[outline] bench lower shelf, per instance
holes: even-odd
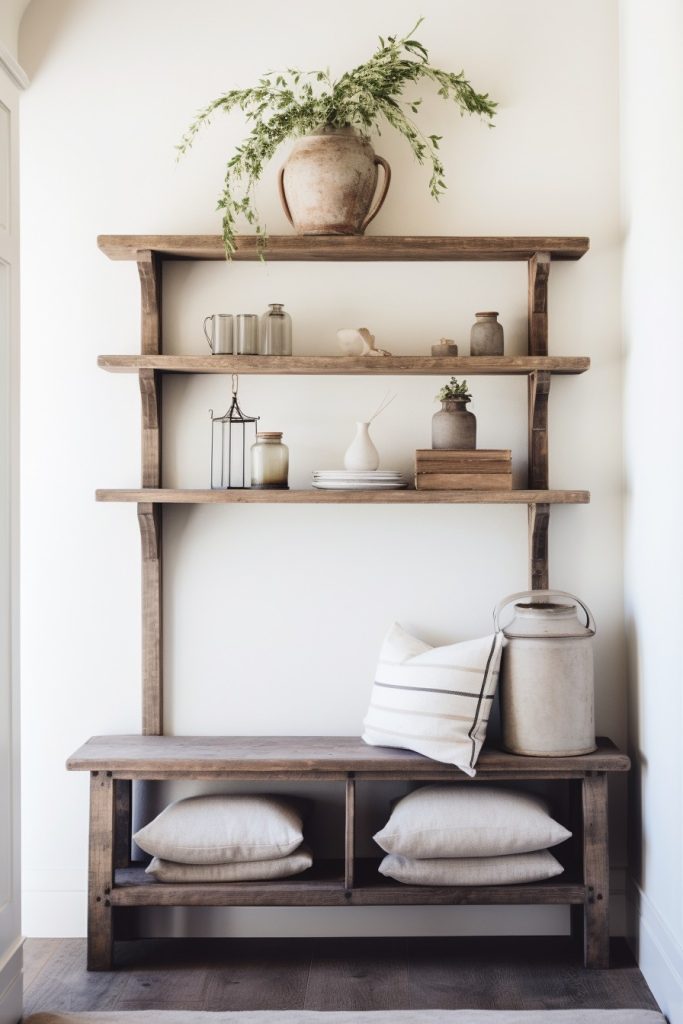
[[[352,889],[345,889],[343,860],[320,860],[309,871],[287,879],[264,881],[209,883],[164,883],[156,881],[140,866],[117,869],[110,899],[112,906],[351,906],[441,905],[483,905],[584,904],[585,885],[552,879],[546,882],[490,886],[418,886],[399,883],[378,874],[379,859],[356,860],[357,880]]]

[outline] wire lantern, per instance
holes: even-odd
[[[213,409],[209,410],[211,421],[211,489],[234,489],[246,487],[246,472],[247,426],[254,425],[254,441],[256,436],[256,427],[259,417],[248,416],[242,412],[238,400],[238,375],[232,374],[232,400],[228,411],[222,416],[214,416]]]

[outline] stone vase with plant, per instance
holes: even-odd
[[[418,162],[430,164],[429,191],[437,200],[446,188],[444,167],[439,153],[440,135],[423,133],[411,115],[419,114],[421,99],[404,96],[405,91],[418,84],[430,83],[444,100],[453,102],[462,114],[476,114],[492,123],[496,106],[487,94],[477,93],[462,72],[456,74],[431,65],[426,47],[412,36],[423,19],[404,37],[379,38],[379,45],[369,60],[333,79],[328,71],[303,72],[296,69],[265,73],[252,88],[230,90],[214,100],[199,113],[178,146],[179,154],[187,153],[200,129],[209,124],[216,111],[241,110],[250,126],[249,133],[227,161],[223,190],[217,204],[222,213],[222,234],[227,258],[235,251],[236,228],[240,216],[253,226],[265,250],[266,236],[255,205],[254,192],[266,165],[285,141],[297,140],[278,178],[284,211],[295,229],[302,234],[360,234],[378,212],[389,188],[390,170],[385,160],[374,153],[368,137],[389,126],[405,138]],[[380,165],[385,173],[381,192],[373,204]]]
[[[476,417],[466,408],[472,397],[465,379],[460,383],[454,376],[450,381],[442,387],[436,397],[441,403],[441,410],[434,414],[432,421],[432,449],[474,450],[476,446]]]

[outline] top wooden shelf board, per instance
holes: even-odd
[[[268,237],[266,259],[273,261],[527,261],[537,252],[548,253],[554,260],[578,260],[589,250],[589,239],[585,237],[531,236],[318,236],[273,235]],[[216,235],[102,235],[98,239],[98,247],[113,260],[138,260],[140,252],[153,251],[166,259],[189,260],[225,260],[222,238]],[[260,255],[256,236],[237,236],[234,260],[258,260]]]
[[[123,776],[170,777],[199,773],[216,776],[240,773],[276,775],[280,773],[295,772],[323,777],[328,773],[368,773],[385,772],[412,778],[439,772],[451,773],[456,780],[465,778],[458,769],[410,751],[384,747],[369,746],[356,736],[309,736],[285,737],[263,736],[228,737],[204,736],[192,737],[120,735],[92,737],[67,760],[67,769],[74,771],[111,771]],[[576,757],[533,757],[514,755],[489,747],[482,750],[477,766],[477,777],[531,773],[537,778],[559,776],[567,777],[592,771],[628,771],[629,758],[620,752],[608,738],[598,738],[596,752]]]

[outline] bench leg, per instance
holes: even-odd
[[[605,773],[595,773],[584,777],[582,785],[583,828],[583,865],[586,894],[584,909],[584,963],[587,968],[604,969],[609,968],[609,863],[608,840],[608,800],[607,777]]]
[[[113,884],[114,862],[114,834],[115,812],[114,781],[110,772],[92,772],[90,779],[90,811],[87,952],[87,968],[92,971],[111,970],[113,962],[113,913],[110,897]]]

